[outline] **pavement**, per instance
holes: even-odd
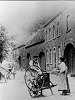
[[[1,83],[0,81],[0,100],[35,100],[33,99],[38,100],[75,100],[75,77],[70,77],[68,74],[68,76],[70,87],[71,92],[70,95],[64,96],[60,95],[60,92],[58,92],[58,86],[52,88],[54,94],[52,95],[50,90],[48,89],[43,90],[43,94],[47,97],[32,98],[30,96],[28,92],[28,90],[25,84],[24,77],[24,75],[25,71],[20,71],[20,70],[16,72],[16,75],[15,80],[11,74],[11,79],[7,81],[9,82],[5,83],[3,79]],[[58,77],[54,75],[51,75],[51,80],[54,84],[58,83]]]

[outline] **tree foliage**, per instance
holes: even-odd
[[[9,38],[7,30],[4,26],[0,25],[0,60],[1,62],[4,58],[5,59],[9,57],[10,54],[11,56],[11,41],[10,40],[12,39]]]

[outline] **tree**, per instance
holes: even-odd
[[[0,62],[2,62],[3,56],[3,47],[6,40],[5,37],[5,29],[1,24],[0,27]]]
[[[9,56],[13,56],[11,55],[12,53],[12,47],[10,39],[11,41],[11,39],[8,34],[7,30],[4,26],[0,25],[0,61],[2,61],[4,59],[8,59]]]

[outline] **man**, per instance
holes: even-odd
[[[30,67],[36,71],[37,71],[37,72],[39,75],[42,74],[38,60],[38,56],[33,56],[33,61],[32,59],[29,63]]]
[[[38,75],[41,80],[41,78],[42,72],[40,68],[40,66],[38,60],[38,56],[34,56],[33,58],[34,59],[29,62],[30,67],[33,71],[33,73],[35,76],[36,80],[37,80]],[[44,96],[42,93],[42,89],[40,95],[40,96]],[[41,85],[41,83],[38,84]],[[35,82],[36,85],[36,81]]]

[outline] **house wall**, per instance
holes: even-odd
[[[50,70],[55,67],[58,67],[59,63],[60,63],[59,58],[61,56],[65,56],[68,63],[69,62],[71,61],[72,62],[71,66],[74,68],[70,68],[68,69],[72,70],[73,73],[74,72],[73,70],[75,70],[74,66],[75,62],[74,58],[75,58],[74,54],[75,56],[75,54],[73,51],[72,54],[73,52],[72,56],[70,53],[75,47],[75,21],[74,17],[75,19],[75,14],[73,12],[69,13],[70,12],[67,12],[60,14],[57,18],[53,20],[50,24],[45,27],[45,37],[46,49],[46,69]],[[57,37],[57,24],[59,22],[60,33]],[[51,37],[50,39],[46,39],[50,36],[47,37],[47,34],[50,34],[49,31],[50,27],[51,28]],[[55,24],[55,38],[53,38],[53,27]],[[66,53],[67,51],[69,55],[66,55],[70,57],[67,58],[64,54],[65,49],[67,50]],[[52,50],[52,63],[50,63],[50,58],[51,58],[50,55],[50,50]],[[69,51],[66,49],[66,48],[68,44],[70,48],[71,47]],[[55,47],[56,58],[54,58],[54,49]],[[68,64],[67,63],[68,67],[71,65]],[[60,48],[60,53],[59,50],[59,46]],[[48,62],[47,59],[48,59],[49,59]]]
[[[69,64],[66,65],[68,65],[68,69],[73,71],[74,70],[75,70],[74,66],[75,62],[74,58],[75,58],[74,54],[75,56],[74,48],[75,50],[75,12],[73,10],[70,12],[64,12],[57,17],[45,27],[44,28],[44,32],[45,42],[39,43],[37,45],[26,48],[25,47],[25,46],[21,48],[19,48],[20,55],[22,59],[22,66],[26,68],[27,66],[27,54],[30,54],[30,58],[29,60],[33,58],[34,54],[35,55],[39,56],[40,52],[44,52],[45,56],[46,70],[51,70],[53,68],[58,67],[58,66],[60,62],[59,60],[60,56],[65,56],[66,59]],[[47,32],[48,34],[50,33],[49,29],[51,28],[51,33],[50,38],[51,39],[47,40]],[[53,27],[55,24],[55,38],[53,38]],[[57,36],[57,24],[59,21],[59,32]],[[72,67],[69,68],[70,64]],[[72,55],[70,53],[71,51]],[[71,63],[68,62],[72,61],[71,62]],[[49,35],[48,36],[49,39]],[[23,59],[24,57],[24,61]]]
[[[25,54],[26,60],[27,58],[27,56],[28,52],[30,55],[30,59],[33,59],[33,56],[36,56],[34,55],[39,56],[40,52],[44,52],[44,54],[46,54],[45,47],[45,42],[44,42],[42,43],[41,43],[37,45],[30,47],[26,49]]]

